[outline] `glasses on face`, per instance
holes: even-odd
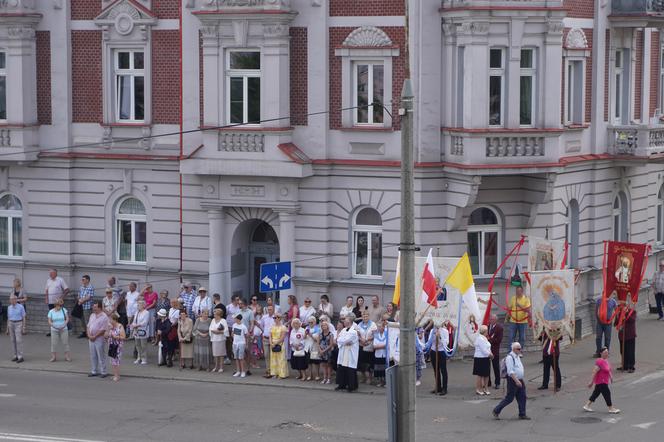
[[[257,301],[257,298],[252,298],[251,301]]]
[[[305,300],[305,303],[311,303],[311,301],[309,300]]]

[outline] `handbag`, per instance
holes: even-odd
[[[112,358],[117,358],[118,354],[118,350],[119,346],[117,343],[112,343],[109,345],[108,352],[108,356]]]
[[[281,352],[282,350],[282,348],[280,344],[276,344],[272,346],[272,352],[277,353]]]
[[[71,315],[71,316],[79,319],[83,318],[83,309],[82,305],[77,303],[72,310]]]

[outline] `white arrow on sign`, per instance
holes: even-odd
[[[274,284],[272,280],[267,276],[265,276],[262,280],[261,282],[265,285],[269,287],[271,290],[274,286]]]
[[[288,274],[284,274],[279,281],[279,287],[282,287],[291,279],[289,275]]]

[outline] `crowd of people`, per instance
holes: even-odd
[[[82,331],[77,338],[89,340],[90,377],[107,377],[109,363],[114,381],[119,381],[124,351],[133,352],[133,363],[139,365],[152,363],[171,368],[177,360],[180,369],[195,369],[212,373],[224,373],[227,366],[233,366],[233,376],[243,378],[259,368],[259,360],[265,360],[263,377],[275,379],[295,378],[304,382],[335,383],[337,390],[356,391],[360,382],[385,387],[385,368],[399,363],[399,346],[390,347],[389,331],[399,327],[399,309],[393,304],[381,305],[377,295],[365,304],[364,296],[347,297],[337,316],[327,295],[321,295],[317,307],[308,296],[300,306],[295,295],[289,295],[285,312],[268,296],[262,306],[255,295],[249,301],[233,295],[229,304],[224,306],[218,293],[209,296],[206,288],[184,283],[181,292],[172,298],[165,289],[157,293],[149,282],[139,291],[136,282],[130,282],[125,291],[118,287],[114,277],[108,278],[103,297],[98,297],[88,275],[83,276],[71,310],[65,308],[65,300],[71,291],[53,268],[45,285],[44,302],[50,307],[47,316],[51,346],[50,362],[57,362],[61,351],[65,361],[72,361],[69,341],[73,322],[78,321]],[[481,396],[491,394],[489,387],[499,389],[502,383],[506,384],[506,396],[492,412],[497,419],[503,408],[516,398],[519,406],[519,418],[526,419],[526,395],[520,342],[524,341],[530,306],[520,286],[516,288],[507,321],[510,326],[511,352],[501,359],[500,354],[504,331],[495,314],[490,315],[489,325],[479,325],[474,336],[473,374],[476,378],[475,393]],[[417,385],[427,362],[432,366],[435,380],[433,394],[446,395],[448,385],[447,362],[454,337],[454,328],[448,321],[438,326],[429,321],[417,330],[416,349]],[[608,361],[611,329],[598,321],[596,362],[590,387],[596,387],[584,409],[591,411],[590,406],[599,395],[603,395],[611,413],[620,412],[612,405],[609,387],[612,369]],[[20,280],[16,279],[9,297],[7,334],[11,337],[13,361],[20,363],[24,361],[22,336],[26,333],[26,295]],[[554,391],[561,389],[560,342],[542,335],[543,382],[539,389],[549,389],[550,372],[554,370]],[[625,371],[634,371],[634,345],[636,312],[626,319],[620,333]],[[664,273],[656,274],[658,286],[664,291]],[[156,359],[150,362],[149,357],[151,347],[156,347]],[[608,310],[616,309],[615,301],[610,300]],[[663,261],[659,270],[664,272]]]

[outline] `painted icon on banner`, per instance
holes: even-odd
[[[575,306],[574,270],[557,270],[553,271],[532,272],[530,275],[531,279],[531,291],[532,307],[534,318],[533,325],[536,337],[543,332],[553,338],[558,338],[567,333],[570,337],[574,337]]]

